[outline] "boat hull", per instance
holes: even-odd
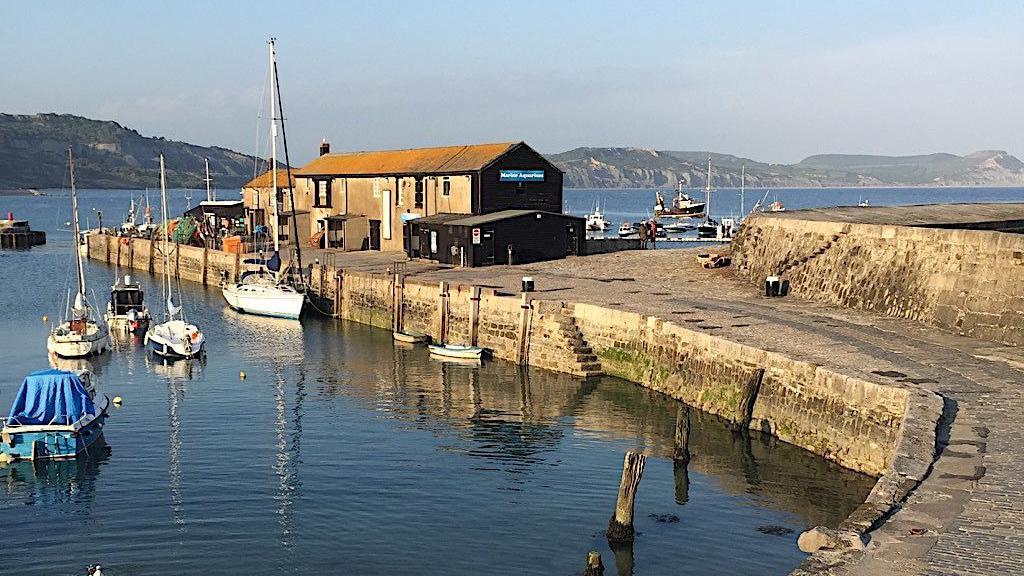
[[[440,357],[461,360],[480,360],[483,355],[483,348],[472,346],[431,345],[429,345],[430,354]]]
[[[159,357],[173,360],[200,357],[204,352],[205,338],[195,326],[187,325],[179,319],[152,327],[146,334],[144,341],[149,352]],[[194,338],[190,336],[193,332],[199,335]]]
[[[88,455],[90,447],[102,438],[104,424],[109,414],[109,400],[105,395],[99,413],[87,424],[76,430],[68,426],[48,426],[4,427],[3,432],[3,442],[0,442],[0,453],[7,454],[18,460],[28,460],[32,461],[72,459],[82,454]]]
[[[265,288],[251,288],[245,285],[229,285],[224,287],[222,292],[226,302],[231,308],[244,313],[272,317],[291,319],[296,319],[300,318],[305,298],[303,294],[296,292],[288,292]]]
[[[108,314],[104,316],[111,331],[132,334],[144,334],[148,329],[150,322],[148,317],[139,318],[132,320],[126,316]]]
[[[106,327],[100,326],[93,333],[75,334],[66,334],[62,335],[53,333],[47,338],[47,351],[63,358],[85,358],[103,353],[111,346],[109,333]]]
[[[422,333],[415,333],[397,332],[393,332],[393,339],[398,342],[413,344],[426,343],[430,341],[430,336]]]

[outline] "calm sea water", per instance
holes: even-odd
[[[718,219],[725,217],[738,217],[748,213],[756,202],[767,196],[764,206],[778,199],[788,210],[834,206],[856,206],[862,199],[875,206],[938,203],[989,202],[1024,202],[1024,188],[873,188],[785,189],[771,190],[748,188],[743,195],[742,211],[739,189],[719,189],[712,192],[712,216]],[[610,234],[614,236],[622,222],[635,222],[652,217],[655,197],[654,190],[571,189],[565,191],[563,201],[564,211],[581,216],[591,212],[598,203],[607,218],[614,224]],[[703,190],[688,190],[691,197],[704,199]],[[668,203],[674,196],[674,192],[662,192]]]
[[[114,353],[91,361],[101,392],[125,398],[106,425],[107,450],[93,460],[37,466],[23,463],[0,469],[0,571],[28,575],[82,574],[87,563],[98,562],[112,575],[305,574],[578,574],[590,549],[601,549],[609,574],[785,574],[803,559],[794,542],[800,531],[816,524],[836,525],[867,495],[873,480],[841,469],[803,451],[755,434],[751,439],[731,432],[718,420],[695,413],[690,450],[694,456],[687,474],[670,461],[677,402],[612,377],[587,382],[495,361],[475,369],[431,361],[423,349],[396,348],[386,331],[311,316],[298,323],[248,317],[226,310],[218,289],[182,284],[187,313],[208,335],[207,361],[164,365],[148,360],[138,343],[122,342]],[[57,319],[63,306],[71,268],[66,196],[0,197],[0,212],[12,211],[48,233],[48,245],[24,251],[0,251],[0,343],[4,369],[0,378],[0,404],[11,402],[23,375],[46,366],[44,314]],[[636,502],[638,538],[631,550],[610,551],[602,533],[612,512],[624,451],[639,448],[651,453]],[[83,214],[102,209],[107,223],[120,219],[128,205],[128,192],[83,191]],[[115,274],[111,266],[89,263],[89,283],[101,301]],[[151,306],[159,299],[159,284],[142,274]],[[185,207],[181,191],[172,196],[173,211]],[[626,192],[606,194],[625,201]]]

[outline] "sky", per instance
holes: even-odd
[[[266,122],[267,38],[275,35],[292,164],[302,164],[315,156],[321,138],[329,139],[333,152],[523,140],[546,154],[584,146],[630,146],[674,150],[708,150],[786,164],[817,153],[909,154],[1003,149],[1024,157],[1024,2],[867,1],[699,2],[590,1],[280,2],[247,1],[167,2],[63,2],[7,0],[0,26],[0,113],[61,112],[114,121],[148,135],[266,155],[259,130]]]

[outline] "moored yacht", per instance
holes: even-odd
[[[75,255],[78,289],[75,295],[73,305],[67,312],[65,321],[53,327],[47,341],[47,351],[65,358],[82,358],[102,353],[111,345],[107,326],[95,318],[86,294],[86,282],[82,251],[75,245]],[[74,172],[74,161],[70,146],[68,152],[71,188],[71,197],[73,216],[73,238],[79,238],[79,228],[77,194]]]
[[[171,292],[171,276],[169,262],[170,251],[168,243],[168,227],[165,167],[162,153],[160,159],[161,195],[161,205],[163,218],[162,241],[163,264],[161,283],[165,309],[162,323],[151,325],[145,336],[145,343],[150,352],[165,359],[193,358],[203,355],[205,337],[196,325],[187,322],[182,307],[174,304]]]
[[[283,280],[281,272],[278,202],[272,199],[272,209],[274,252],[270,259],[247,259],[244,263],[256,265],[258,269],[248,271],[236,282],[222,284],[222,293],[229,306],[236,310],[251,314],[283,318],[296,319],[300,317],[306,296]],[[275,41],[272,37],[269,42],[270,50],[270,97],[272,190],[278,191],[277,148],[278,118],[283,118],[277,98],[279,94],[279,83],[276,64]],[[293,235],[298,253],[298,234]],[[290,182],[290,167],[287,172]],[[284,153],[287,160],[287,146]]]

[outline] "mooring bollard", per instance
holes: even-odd
[[[586,571],[584,572],[584,576],[603,576],[604,572],[604,569],[601,556],[599,551],[590,551],[588,554]]]
[[[616,506],[614,514],[609,523],[607,537],[610,542],[630,542],[634,539],[635,531],[633,525],[633,519],[634,501],[637,488],[641,479],[646,459],[645,455],[629,451],[625,456]]]

